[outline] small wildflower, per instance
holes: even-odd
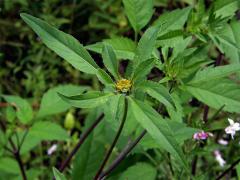
[[[57,149],[57,144],[53,144],[47,151],[48,156],[49,155],[52,155]]]
[[[226,133],[231,135],[231,136],[233,140],[236,133],[236,131],[240,131],[240,124],[238,122],[234,122],[232,119],[228,118],[229,123],[230,125],[229,126],[225,128],[225,131]]]
[[[116,85],[115,85],[117,90],[122,92],[125,93],[129,91],[131,89],[132,83],[130,80],[126,79],[122,79],[118,81],[117,81]]]
[[[228,145],[228,141],[227,141],[223,139],[219,139],[218,142],[220,144],[225,146]]]
[[[221,154],[219,150],[215,150],[214,153],[215,158],[217,162],[218,162],[221,167],[223,167],[226,163],[227,162],[223,159]]]
[[[204,131],[195,133],[194,132],[193,139],[198,140],[206,140],[209,136],[213,136],[213,134],[211,133],[205,132]]]

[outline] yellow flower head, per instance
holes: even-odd
[[[122,79],[118,81],[117,82],[115,85],[115,86],[118,92],[119,91],[124,93],[127,92],[131,89],[132,83],[130,80],[126,79]]]

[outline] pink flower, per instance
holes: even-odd
[[[211,133],[205,132],[204,131],[195,133],[194,132],[193,139],[198,140],[206,140],[209,136],[213,136],[213,134]]]
[[[221,167],[223,167],[226,163],[227,162],[223,159],[221,154],[219,150],[215,150],[214,153],[215,158],[217,162],[218,162]]]

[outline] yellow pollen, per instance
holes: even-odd
[[[130,80],[126,79],[122,79],[118,81],[117,82],[115,85],[116,89],[119,91],[124,92],[124,93],[129,91],[131,89],[132,83]]]

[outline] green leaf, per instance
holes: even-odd
[[[110,97],[114,95],[113,93],[107,93],[95,91],[91,91],[86,93],[74,96],[66,96],[62,94],[59,93],[59,95],[61,98],[72,106],[80,108],[93,108],[101,105],[107,102],[109,98]]]
[[[79,93],[83,93],[85,91],[89,89],[89,87],[85,86],[78,86],[72,85],[68,84],[70,85],[61,85],[48,90],[43,96],[42,101],[41,99],[40,109],[37,115],[39,117],[43,117],[49,115],[57,114],[58,113],[63,112],[70,108],[71,106],[59,97],[58,92],[64,94],[68,96],[71,96]]]
[[[119,77],[118,68],[118,62],[116,56],[112,47],[112,46],[105,43],[104,42],[103,51],[102,49],[102,54],[103,62],[105,66],[108,70],[114,77],[116,79],[120,78]]]
[[[238,179],[240,179],[240,163],[238,163],[236,167],[237,175]]]
[[[173,100],[168,90],[162,85],[161,84],[150,81],[147,81],[143,83],[142,82],[141,87],[143,90],[144,91],[152,97],[156,99],[160,102],[164,104],[166,107],[175,108],[175,105]]]
[[[53,166],[53,171],[55,179],[58,180],[67,180],[64,175],[60,172],[54,167]]]
[[[125,37],[115,37],[111,39],[107,39],[102,42],[86,46],[84,47],[87,49],[94,52],[101,54],[102,52],[103,47],[104,43],[111,45],[117,57],[117,59],[127,59],[132,60],[134,57],[135,53],[136,45],[132,40]]]
[[[12,106],[8,106],[6,109],[6,118],[8,122],[13,122],[16,116],[16,113],[13,107]]]
[[[57,124],[51,122],[45,121],[40,121],[42,122],[37,122],[31,127],[29,131],[29,135],[30,137],[33,136],[41,139],[42,140],[68,140],[69,138],[69,136],[66,130],[65,130],[60,126]]]
[[[105,85],[109,85],[113,84],[113,80],[111,78],[104,70],[100,69],[98,69],[97,74],[98,79]]]
[[[48,48],[52,49],[52,50],[67,61],[73,66],[77,69],[83,72],[91,74],[95,74],[98,67],[97,65],[90,55],[86,50],[75,38],[70,35],[58,30],[42,20],[34,17],[25,13],[21,13],[21,17],[38,35]]]
[[[134,72],[133,78],[132,82],[133,81],[135,86],[139,83],[146,79],[147,76],[150,72],[153,67],[154,67],[155,63],[154,59],[150,59],[148,60],[143,62],[139,64],[136,68]]]
[[[123,0],[124,8],[125,8],[125,12],[135,32],[138,32],[148,23],[152,16],[154,11],[153,10],[153,0]]]
[[[188,92],[189,92],[200,101],[201,101],[211,107],[216,109],[220,109],[224,104],[224,108],[223,110],[230,112],[239,112],[240,106],[240,95],[239,90],[240,92],[240,86],[237,84],[229,80],[225,79],[220,79],[217,81],[212,81],[208,82],[189,85],[185,87]]]
[[[182,29],[188,18],[188,16],[192,8],[190,7],[186,7],[188,8],[179,9],[169,12],[162,14],[154,23],[154,25],[162,25],[161,31],[159,31],[159,36],[164,34],[170,31]]]
[[[222,33],[224,37],[228,37],[229,41],[231,41],[234,45],[226,43],[222,41],[221,41],[217,44],[215,45],[220,46],[219,49],[223,49],[222,50],[227,58],[230,58],[230,62],[234,64],[239,64],[240,62],[240,50],[239,52],[240,46],[240,40],[238,32],[239,34],[240,25],[239,21],[233,21],[228,25],[224,26],[224,27],[221,31],[221,35]],[[236,46],[238,47],[235,47]]]
[[[134,62],[138,63],[138,64],[151,58],[151,55],[155,47],[157,36],[158,32],[160,28],[160,26],[155,26],[147,29],[141,38],[139,42],[136,50],[136,54],[134,58]]]
[[[136,164],[131,166],[120,175],[119,180],[132,180],[136,179],[151,180],[155,180],[156,178],[157,172],[155,168],[149,164],[147,163],[138,163]]]
[[[17,163],[14,159],[7,157],[1,157],[0,160],[0,171],[3,171],[7,173],[16,174],[20,175],[20,171],[19,167]]]
[[[33,111],[31,105],[25,100],[18,96],[6,95],[2,95],[3,98],[9,103],[13,105],[16,109],[16,115],[18,119],[19,119],[21,123],[26,124],[30,122],[32,120],[33,116]]]
[[[211,67],[205,69],[201,71],[198,71],[191,81],[187,83],[189,84],[202,83],[208,81],[213,81],[220,78],[226,77],[231,74],[234,73],[239,72],[240,70],[240,66],[232,65],[224,65],[226,66]]]
[[[41,143],[42,139],[41,137],[37,136],[32,136],[31,133],[27,133],[27,134],[21,148],[20,154],[23,155],[27,153],[33,149],[38,145]],[[24,137],[25,132],[19,132],[18,135],[20,139]],[[16,141],[17,143],[17,140]]]
[[[112,96],[109,98],[109,102],[108,100],[103,107],[104,109],[104,118],[106,121],[111,127],[113,129],[117,131],[118,127],[119,129],[119,124],[123,114],[124,108],[124,95],[120,94],[116,94],[118,95]],[[127,121],[125,124],[126,125]],[[109,108],[110,107],[112,108]]]
[[[218,0],[214,1],[214,12],[217,17],[219,17],[220,15],[221,18],[230,17],[234,16],[236,11],[239,9],[240,5],[239,1],[237,0]]]
[[[73,162],[72,179],[73,180],[87,180],[94,179],[94,175],[95,176],[97,171],[100,166],[105,152],[105,148],[103,143],[101,143],[105,141],[100,141],[98,140],[103,133],[102,129],[99,126],[95,128],[93,133],[91,133],[82,146],[78,151],[75,158]],[[85,131],[88,127],[89,129],[90,124],[93,123],[98,116],[98,112],[97,114],[95,109],[88,114],[88,115],[86,119],[86,126],[85,126],[83,131]],[[100,134],[97,134],[97,131],[100,131]]]
[[[148,105],[142,102],[129,98],[129,103],[133,111],[132,111],[135,118],[140,124],[141,126],[147,130],[147,131],[160,147],[171,153],[185,169],[187,171],[189,170],[188,167],[185,157],[173,134],[172,130],[170,128],[163,118],[153,109]]]

